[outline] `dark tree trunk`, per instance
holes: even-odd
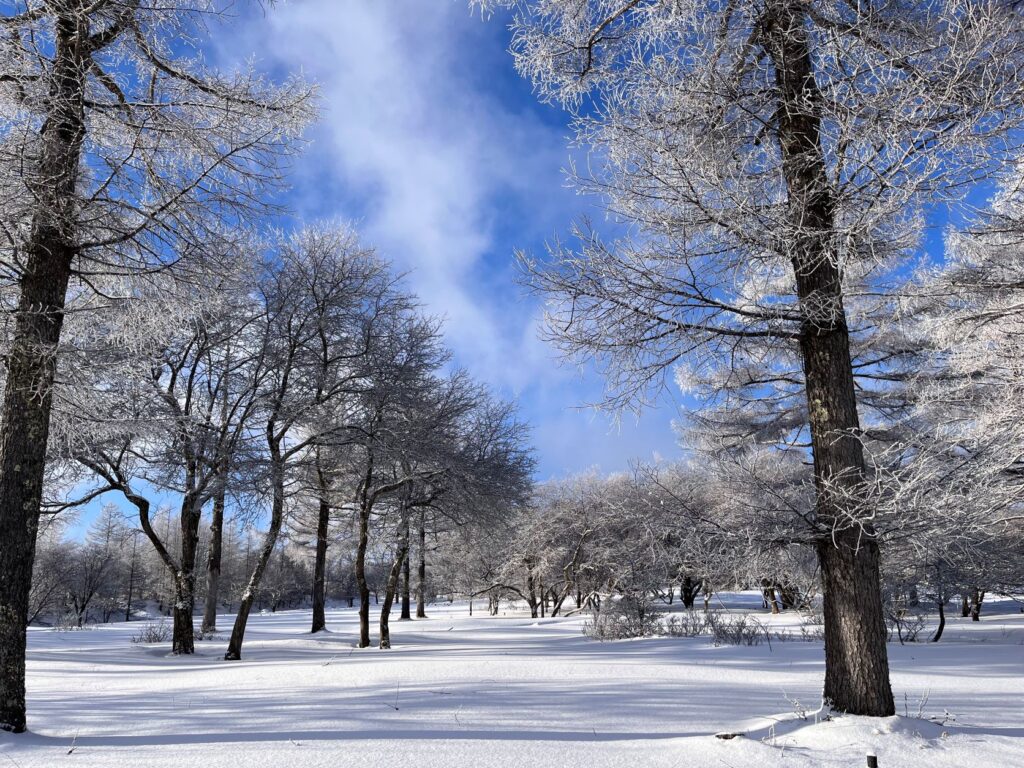
[[[400,620],[411,620],[410,570],[410,559],[408,555],[409,544],[407,535],[406,542],[406,553],[403,559],[401,590],[401,611]]]
[[[965,618],[970,615],[970,608],[969,597],[967,593],[961,593],[961,616]]]
[[[889,679],[885,625],[881,597],[878,546],[870,525],[852,526],[848,521],[858,510],[845,508],[842,496],[858,497],[864,465],[840,269],[834,243],[834,206],[820,138],[820,94],[815,81],[806,25],[806,5],[796,0],[771,0],[766,8],[762,33],[767,53],[772,59],[780,102],[776,120],[792,228],[792,263],[803,322],[800,337],[817,493],[816,518],[822,532],[817,548],[823,583],[826,669],[824,695],[835,709],[859,715],[890,716],[895,710]]]
[[[399,525],[395,558],[390,569],[386,585],[385,596],[379,619],[379,628],[380,632],[379,645],[380,649],[387,649],[391,647],[389,626],[390,612],[398,591],[401,575],[404,567],[407,563],[409,546],[409,510],[403,506],[402,519]]]
[[[553,618],[558,616],[560,612],[562,606],[567,595],[564,593],[560,595],[553,601],[551,610],[550,615]]]
[[[689,576],[685,576],[680,587],[680,597],[686,609],[693,609],[696,598],[700,590],[700,582],[694,580]]]
[[[418,555],[416,598],[417,603],[416,612],[416,618],[426,618],[425,608],[426,604],[426,541],[425,512],[422,508],[419,513],[418,530]]]
[[[175,600],[173,610],[172,654],[194,654],[194,623],[193,618],[195,598],[195,566],[198,548],[198,536],[201,517],[201,509],[194,494],[190,492],[185,495],[180,511],[181,555],[178,569],[174,576]],[[194,473],[190,471],[186,480],[187,487],[191,485]]]
[[[799,607],[802,599],[800,589],[792,584],[786,584],[778,587],[783,609],[795,609]]]
[[[57,349],[62,329],[67,288],[76,251],[76,191],[84,134],[84,83],[88,65],[88,22],[79,13],[57,18],[48,113],[41,128],[38,165],[29,172],[35,207],[27,242],[23,246],[18,303],[14,314],[13,331],[5,359],[6,373],[0,424],[0,730],[23,732],[26,727],[25,692],[26,628],[49,428]]]
[[[945,601],[940,597],[936,602],[939,615],[939,624],[930,642],[938,642],[941,638],[946,623],[944,605],[945,607]]]
[[[857,542],[855,532],[843,532],[838,547],[829,541],[818,542],[818,554],[822,573],[826,659],[825,696],[837,710],[875,716],[887,716],[894,713],[888,670],[884,616],[881,611],[880,589],[877,593],[870,587],[878,575],[879,555],[877,544],[872,540]]]
[[[131,554],[125,615],[125,622],[131,621],[131,612],[134,593],[135,574],[137,563],[136,554],[137,556],[137,532],[133,532],[132,537],[132,550]]]
[[[370,509],[365,503],[360,506],[359,526],[356,556],[354,567],[359,600],[359,635],[358,648],[369,647],[370,643],[369,616],[370,606],[370,591],[367,583],[365,570],[366,554],[368,543],[368,532]]]
[[[762,590],[763,604],[765,608],[770,608],[772,614],[778,614],[782,611],[780,605],[775,593],[775,587],[769,584],[767,585],[762,581]]]
[[[207,586],[202,625],[202,633],[207,634],[215,632],[219,596],[223,543],[223,527],[226,497],[226,481],[222,478],[213,501],[210,531],[211,535],[207,560]]]
[[[273,495],[270,524],[249,580],[243,592],[225,656],[225,660],[240,660],[243,641],[248,617],[262,578],[273,554],[282,524],[284,512],[284,474],[278,445],[271,445],[271,456],[274,475],[272,479]]]
[[[381,608],[379,623],[379,648],[384,649],[391,648],[389,625],[390,614],[397,592],[403,564],[408,551],[400,548],[390,570],[386,586],[383,606]]]
[[[172,654],[194,654],[194,631],[193,618],[194,596],[189,590],[187,584],[182,584],[176,593],[173,611]],[[183,573],[180,578],[186,579]]]
[[[972,597],[970,613],[971,620],[975,622],[980,621],[980,617],[982,605],[985,594],[984,590],[976,588],[972,591]]]
[[[326,573],[330,508],[326,495],[326,485],[321,481],[314,570],[312,604],[312,623],[311,632],[315,633],[326,629],[325,611],[326,595]]]

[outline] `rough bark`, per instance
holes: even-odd
[[[225,490],[222,486],[217,492],[213,500],[209,547],[207,561],[207,585],[202,626],[202,633],[207,634],[216,632],[216,621],[219,596],[219,586],[221,571],[223,540],[223,526],[225,506]]]
[[[23,732],[26,727],[25,690],[26,628],[56,366],[56,350],[60,339],[67,288],[76,251],[75,195],[84,138],[84,85],[88,62],[88,28],[83,14],[58,17],[48,113],[41,129],[39,162],[32,183],[36,201],[27,243],[23,247],[23,269],[19,282],[20,294],[14,316],[14,330],[6,360],[6,379],[0,423],[0,730]]]
[[[416,599],[417,604],[416,611],[416,618],[426,618],[425,608],[426,604],[426,541],[425,512],[422,508],[419,513],[418,528],[418,544],[417,553],[418,557]]]
[[[330,515],[330,508],[327,497],[326,483],[318,460],[317,472],[320,498],[319,503],[316,546],[314,569],[312,604],[312,621],[311,632],[315,633],[326,629],[325,611],[326,595],[326,572],[328,541],[328,530]]]
[[[359,635],[358,648],[365,648],[370,646],[369,618],[370,602],[370,591],[366,579],[365,565],[368,542],[368,533],[370,510],[369,504],[364,501],[360,506],[356,555],[354,567],[359,600]]]
[[[815,80],[803,4],[794,0],[772,0],[766,10],[763,31],[766,49],[773,62],[780,103],[776,119],[790,214],[794,226],[792,263],[803,322],[800,338],[817,491],[816,519],[824,533],[816,546],[822,574],[824,606],[826,669],[824,695],[835,709],[859,715],[888,716],[895,712],[888,671],[885,624],[881,597],[878,546],[870,525],[852,526],[837,492],[840,487],[853,497],[863,477],[864,463],[840,270],[834,250],[834,206],[821,143],[820,118],[816,108],[821,98]]]
[[[401,588],[401,607],[400,620],[411,620],[410,572],[410,559],[408,555],[409,544],[407,535],[406,542],[406,555],[403,560]]]
[[[181,555],[178,568],[174,575],[175,600],[173,608],[172,654],[194,654],[194,637],[195,569],[198,547],[198,535],[201,516],[201,509],[193,493],[188,493],[183,501],[180,513],[181,545]]]

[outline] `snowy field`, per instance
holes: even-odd
[[[549,766],[672,766],[864,766],[866,753],[877,753],[881,768],[1024,766],[1024,617],[1012,603],[986,605],[987,615],[979,624],[952,617],[940,644],[890,645],[898,717],[876,721],[847,717],[813,723],[824,667],[820,642],[780,642],[754,647],[715,647],[705,639],[658,639],[601,643],[583,637],[580,618],[532,619],[521,614],[468,617],[466,604],[432,606],[430,619],[392,623],[393,650],[354,649],[355,611],[337,610],[328,615],[330,633],[311,637],[307,610],[258,616],[251,619],[242,662],[221,661],[226,638],[198,643],[195,657],[171,657],[168,644],[143,645],[130,642],[142,624],[112,624],[85,631],[30,630],[28,680],[31,734],[0,736],[0,764],[22,768],[60,766],[230,767],[293,766],[328,768],[394,766],[405,768]],[[798,624],[798,616],[777,617],[779,628]],[[728,741],[714,736],[724,731],[745,733]],[[756,599],[745,595],[730,603],[737,608]],[[795,710],[812,710],[803,721]]]

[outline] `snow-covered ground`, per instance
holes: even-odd
[[[31,734],[0,736],[0,764],[19,767],[202,766],[206,768],[279,766],[423,768],[545,766],[672,766],[864,766],[866,753],[877,753],[881,768],[1024,766],[1024,617],[1013,604],[991,605],[980,624],[952,617],[939,644],[889,645],[899,717],[881,720],[841,717],[815,724],[813,713],[800,720],[796,709],[816,710],[823,672],[823,652],[820,642],[775,642],[754,647],[715,647],[706,639],[655,639],[601,643],[583,637],[580,618],[532,619],[522,614],[468,617],[466,604],[432,606],[430,619],[392,623],[393,650],[353,649],[356,614],[348,609],[329,613],[329,633],[310,636],[308,610],[252,617],[241,663],[221,661],[226,639],[200,642],[195,657],[171,657],[168,644],[132,644],[141,623],[104,625],[88,631],[30,630],[28,677]],[[799,622],[796,615],[772,620],[781,627]],[[754,604],[750,596],[737,596],[729,605]],[[722,731],[746,734],[727,740],[714,737]],[[219,618],[226,631],[232,617]]]

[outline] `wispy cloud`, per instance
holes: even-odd
[[[240,58],[253,56],[270,71],[302,71],[320,83],[325,113],[312,135],[313,144],[298,166],[292,206],[309,219],[334,216],[355,219],[366,239],[409,274],[409,283],[431,312],[446,316],[446,335],[459,363],[504,392],[520,395],[526,413],[540,425],[536,433],[544,471],[553,472],[599,463],[609,468],[620,467],[637,448],[671,449],[672,437],[667,415],[645,420],[645,430],[627,429],[637,440],[610,434],[606,420],[566,409],[583,401],[594,381],[578,382],[570,371],[557,370],[547,349],[536,341],[537,307],[511,281],[513,248],[541,249],[545,238],[563,229],[588,204],[565,188],[561,170],[567,161],[565,117],[553,108],[539,106],[512,68],[505,26],[495,20],[485,23],[470,14],[466,2],[350,2],[346,0],[300,0],[280,5],[243,25],[243,32],[222,43],[221,55]]]

